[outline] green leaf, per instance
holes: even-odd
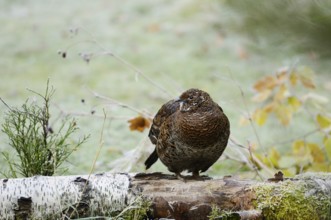
[[[331,125],[331,118],[324,115],[319,114],[316,116],[316,120],[318,124],[321,129],[329,128]]]
[[[294,96],[290,96],[292,97],[288,97],[287,102],[288,100],[288,104],[292,107],[293,111],[297,111],[300,107],[302,104],[300,100],[296,97]]]
[[[303,140],[297,140],[293,142],[292,146],[293,152],[293,154],[298,156],[302,156],[306,154],[305,143]]]
[[[255,113],[254,111],[253,117],[252,117],[255,122],[260,126],[264,125],[267,119],[268,115],[268,113],[263,109],[256,109]]]

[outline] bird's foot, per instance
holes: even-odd
[[[193,172],[191,177],[189,178],[193,180],[198,180],[202,181],[212,179],[212,178],[205,175],[201,176],[200,177],[199,172]]]
[[[200,176],[198,172],[193,172],[192,176],[184,176],[179,173],[176,173],[176,175],[177,179],[182,180],[184,182],[188,181],[189,180],[193,180],[202,181],[212,179],[212,178],[205,175],[201,176]]]

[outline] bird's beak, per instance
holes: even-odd
[[[183,107],[183,101],[180,102],[179,110],[182,111]]]
[[[174,99],[175,102],[179,102],[180,106],[179,105],[179,109],[181,112],[183,107],[184,101],[179,98],[181,97],[176,97],[178,98]]]

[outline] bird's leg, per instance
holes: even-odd
[[[191,179],[194,180],[202,180],[202,181],[206,180],[211,179],[210,177],[206,176],[200,176],[199,174],[199,170],[195,171],[193,171],[192,174]]]
[[[193,179],[197,179],[201,178],[199,174],[199,171],[196,170],[192,172],[192,177]]]

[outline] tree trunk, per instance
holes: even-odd
[[[178,219],[331,219],[331,174],[318,173],[304,174],[283,181],[279,178],[263,182],[244,180],[237,180],[231,177],[221,179],[191,180],[181,181],[170,175],[164,175],[159,173],[147,174],[104,173],[92,175],[47,177],[43,176],[15,179],[2,179],[0,190],[0,219],[69,219],[96,216],[100,219],[111,216],[120,219],[167,218]]]

